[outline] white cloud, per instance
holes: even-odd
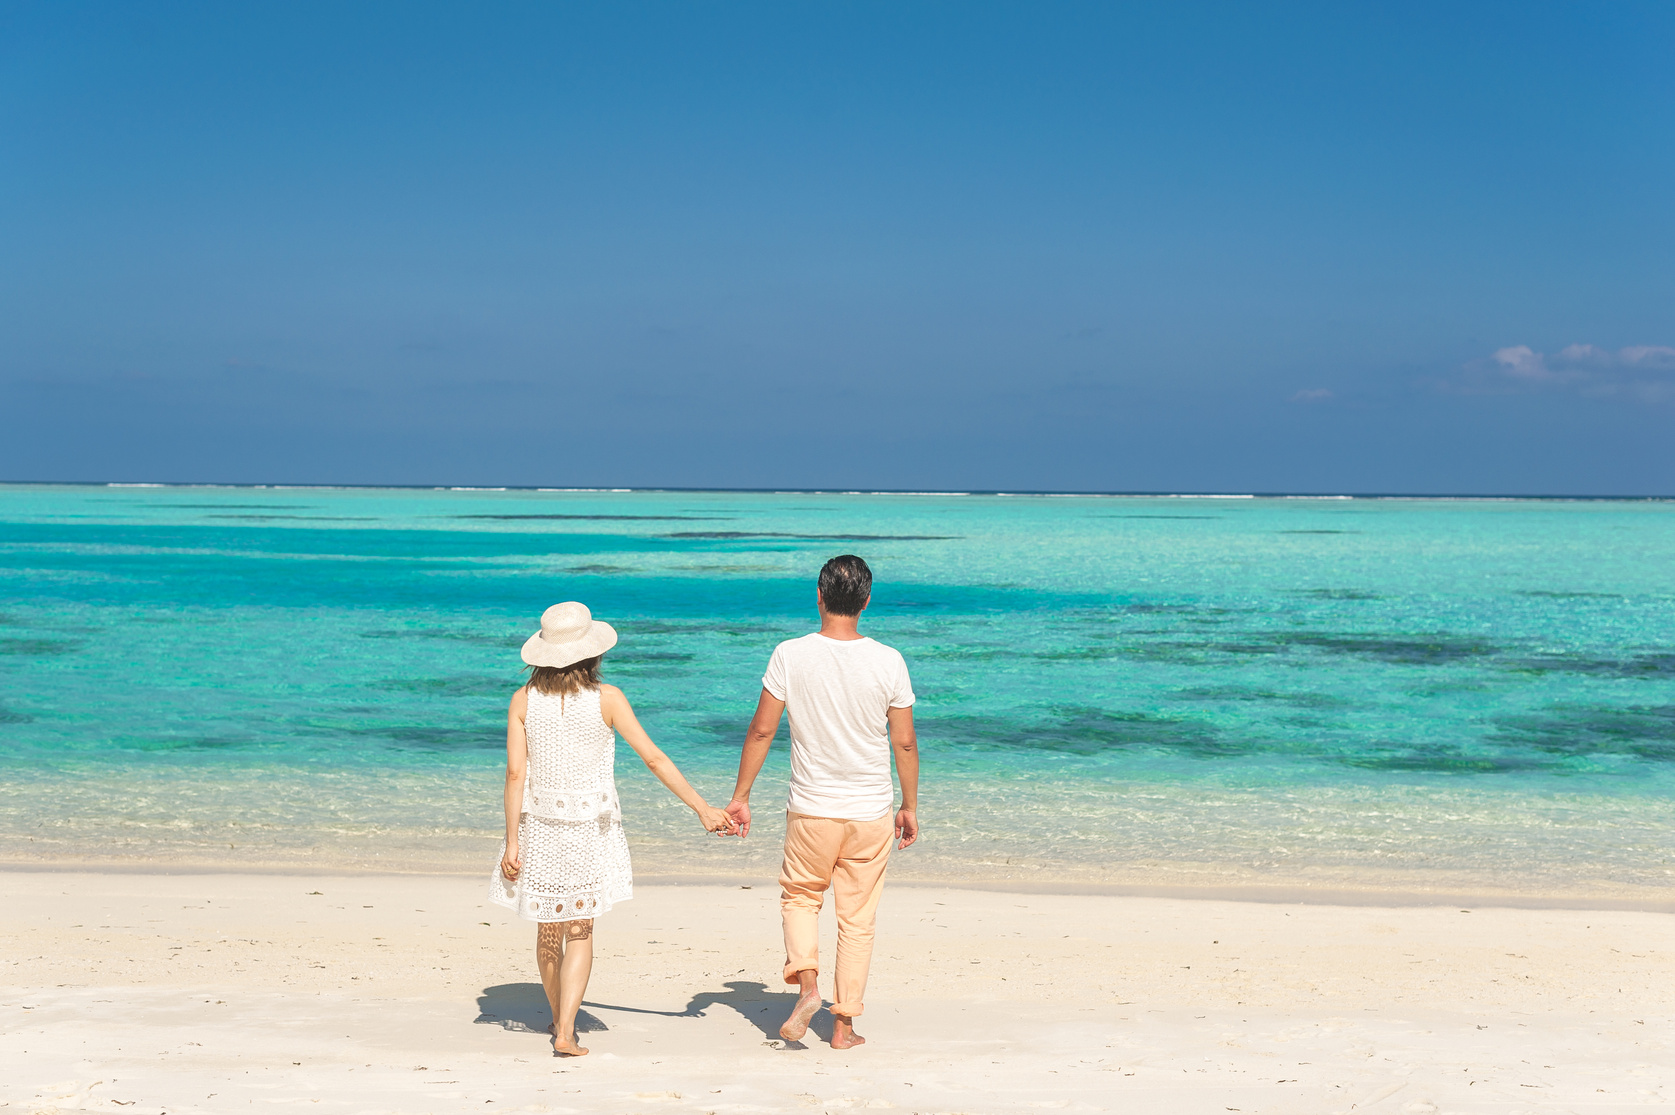
[[[1628,346],[1614,352],[1588,344],[1571,344],[1550,355],[1523,344],[1496,350],[1489,358],[1465,365],[1465,379],[1447,385],[1451,389],[1468,393],[1514,393],[1538,390],[1568,389],[1587,396],[1606,397],[1617,396],[1653,402],[1675,399],[1675,348],[1664,346]]]
[[[1623,362],[1631,366],[1653,368],[1661,370],[1675,370],[1675,348],[1664,346],[1631,346],[1620,350],[1619,355]]]
[[[1524,345],[1501,348],[1494,353],[1492,359],[1504,374],[1513,378],[1536,382],[1553,379],[1555,375],[1547,368],[1545,356]]]

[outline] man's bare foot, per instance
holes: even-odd
[[[818,989],[811,986],[802,991],[790,1016],[778,1031],[784,1040],[793,1041],[800,1040],[806,1033],[811,1019],[821,1006],[822,1002]]]
[[[848,1049],[865,1043],[866,1039],[855,1033],[852,1020],[839,1015],[833,1015],[833,1031],[830,1044],[833,1049]]]
[[[549,1025],[549,1033],[553,1035],[553,1047],[555,1055],[576,1057],[588,1055],[589,1050],[578,1045],[573,1036],[567,1040],[560,1039],[557,1034],[555,1025]]]

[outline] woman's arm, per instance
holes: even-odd
[[[519,834],[528,756],[525,717],[527,709],[527,690],[520,687],[509,704],[507,730],[507,763],[504,794],[504,803],[506,830],[506,847],[501,866],[502,873],[508,880],[516,881],[521,869]]]
[[[674,762],[654,744],[637,720],[625,695],[615,686],[601,685],[601,711],[606,724],[619,733],[657,778],[686,805],[697,813],[707,831],[731,833],[734,822],[721,810],[710,807],[685,779]]]

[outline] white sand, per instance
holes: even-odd
[[[17,872],[1,874],[0,1111],[223,1112],[287,1107],[310,1111],[809,1112],[891,1107],[912,1112],[1511,1112],[1668,1110],[1675,1105],[1675,914],[1635,911],[1298,905],[1163,898],[1034,895],[894,886],[886,896],[861,1050],[783,1049],[774,1034],[791,1001],[780,983],[776,890],[771,886],[651,886],[601,921],[583,1061],[554,1060],[540,1031],[548,1020],[533,968],[533,928],[485,902],[480,879],[425,876],[166,875]]]

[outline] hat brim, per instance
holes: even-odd
[[[592,621],[589,629],[581,638],[561,643],[551,643],[542,639],[539,630],[524,643],[521,653],[522,660],[528,665],[542,667],[564,667],[602,654],[616,645],[618,638],[616,631],[608,624],[601,621]]]

